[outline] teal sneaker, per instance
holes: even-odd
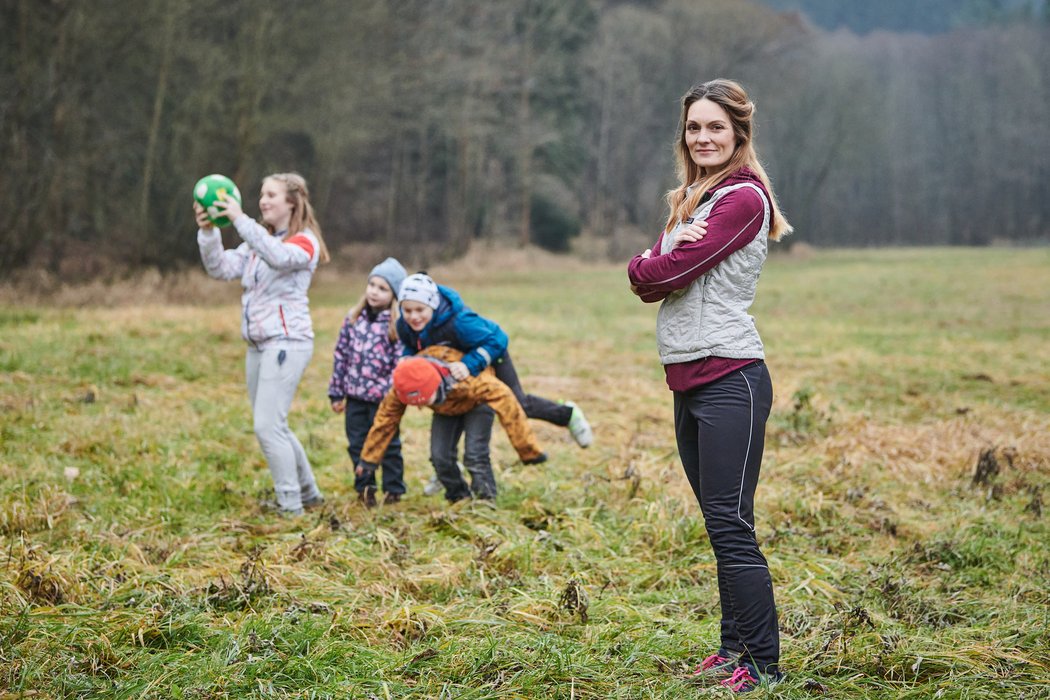
[[[589,447],[593,441],[593,433],[591,427],[582,410],[574,402],[568,401],[564,405],[572,407],[572,412],[568,426],[571,434],[574,439],[580,447],[585,448]]]

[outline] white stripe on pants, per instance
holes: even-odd
[[[296,510],[302,508],[302,500],[313,498],[320,495],[306,454],[301,444],[288,426],[287,419],[289,409],[304,371],[312,356],[312,345],[293,348],[267,348],[262,351],[249,346],[246,356],[246,376],[249,398],[253,412],[253,425],[256,436],[270,469],[278,503],[283,509]]]

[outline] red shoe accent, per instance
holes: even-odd
[[[705,658],[697,667],[693,674],[694,676],[705,675],[717,675],[724,674],[729,676],[732,660],[715,653]]]
[[[734,692],[748,692],[754,689],[760,682],[752,676],[746,666],[738,666],[731,677],[721,681],[721,685],[725,686]]]

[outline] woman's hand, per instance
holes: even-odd
[[[196,222],[199,228],[205,231],[211,230],[214,226],[207,214],[207,213],[199,203],[195,201],[194,204],[194,209]]]
[[[470,372],[467,366],[462,362],[454,362],[449,365],[451,374],[458,382],[466,379],[470,376]]]
[[[637,296],[641,296],[643,292],[639,288],[639,287],[633,284],[630,284],[630,291]],[[638,256],[644,259],[649,259],[652,254],[652,249],[647,249]]]
[[[215,205],[221,215],[225,215],[232,223],[244,213],[242,207],[235,199],[224,194],[220,199],[216,201]]]
[[[685,244],[701,240],[706,234],[707,221],[702,220],[693,220],[675,233],[672,248],[673,249]]]
[[[341,413],[345,410],[346,402],[345,398],[337,401],[335,400],[331,401],[331,409],[337,414]]]

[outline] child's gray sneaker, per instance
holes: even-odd
[[[324,497],[319,494],[316,496],[302,500],[302,505],[305,510],[311,510],[324,505],[325,501]]]
[[[429,496],[436,495],[443,492],[444,486],[441,482],[436,473],[435,473],[423,488],[423,494]],[[462,463],[457,461],[457,465],[462,476],[466,479],[467,475],[465,467]]]
[[[304,514],[304,508],[292,509],[283,507],[274,499],[264,499],[259,501],[259,506],[264,513],[271,513],[286,518],[297,517]]]
[[[443,486],[436,474],[434,474],[424,487],[423,490],[424,495],[428,496],[432,496],[442,492]]]
[[[580,447],[585,448],[591,445],[593,441],[593,433],[591,427],[582,410],[574,402],[568,401],[564,405],[572,407],[572,412],[568,426],[571,434],[574,439]]]

